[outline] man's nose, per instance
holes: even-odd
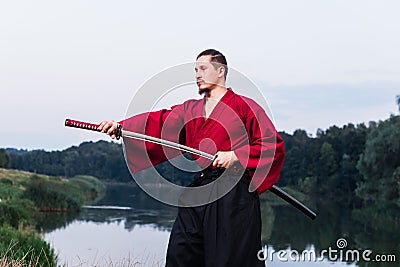
[[[197,70],[199,71],[196,71],[196,76],[195,74],[196,78],[196,79],[200,79],[204,76],[201,74],[203,74],[201,70]]]

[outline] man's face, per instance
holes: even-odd
[[[202,56],[197,59],[195,68],[197,85],[199,89],[199,94],[210,91],[211,90],[217,86],[223,86],[223,84],[221,84],[221,71],[223,76],[223,70],[221,70],[221,67],[215,69],[214,65],[210,62],[211,56],[207,55],[208,56]]]

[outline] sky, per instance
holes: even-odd
[[[107,119],[122,120],[134,95],[145,82],[164,70],[177,65],[194,61],[198,53],[207,48],[216,48],[226,55],[229,65],[245,75],[254,82],[267,100],[277,129],[289,133],[301,128],[314,135],[319,127],[324,130],[333,125],[342,126],[348,123],[356,124],[385,119],[399,111],[394,98],[400,94],[400,24],[400,2],[396,0],[341,0],[323,1],[319,0],[239,1],[107,1],[103,0],[35,1],[0,1],[0,92],[1,106],[0,146],[29,149],[61,150],[84,141],[94,141],[107,138],[100,134],[64,127],[64,119],[69,118],[97,122]]]

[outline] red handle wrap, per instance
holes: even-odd
[[[65,126],[89,130],[100,132],[100,130],[98,130],[98,128],[100,124],[96,124],[85,122],[75,120],[67,119],[65,121]],[[117,140],[121,137],[122,133],[122,126],[120,125],[117,126],[119,127],[115,130],[114,134]]]
[[[99,125],[100,124],[96,124],[84,122],[68,119],[66,119],[65,122],[65,126],[77,128],[91,130],[100,132],[101,131],[97,129]]]

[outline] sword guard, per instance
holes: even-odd
[[[120,123],[115,131],[115,136],[118,141],[122,135],[122,126]]]

